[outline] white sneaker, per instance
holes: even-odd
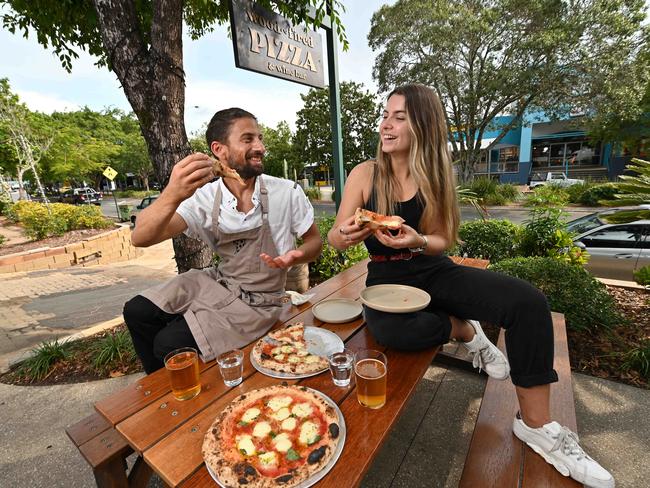
[[[473,366],[486,371],[489,376],[497,380],[504,380],[509,377],[510,369],[508,361],[504,354],[493,344],[488,339],[482,329],[478,321],[472,320],[465,321],[470,324],[475,330],[476,334],[472,340],[463,344],[473,358]]]
[[[540,428],[534,429],[527,426],[517,414],[513,424],[513,431],[516,436],[544,458],[547,463],[551,464],[564,476],[569,476],[588,487],[597,488],[614,488],[615,482],[611,474],[598,463],[586,454],[579,444],[578,436],[567,428],[554,421],[547,424]]]

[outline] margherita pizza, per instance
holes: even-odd
[[[385,216],[365,209],[357,208],[355,212],[355,222],[359,227],[363,227],[367,226],[372,229],[385,228],[393,230],[398,230],[405,221],[399,216]]]
[[[235,170],[228,167],[222,164],[219,160],[213,159],[212,170],[215,177],[229,178],[234,179],[242,183],[244,183],[240,175]]]
[[[299,375],[319,372],[328,368],[328,359],[308,352],[304,335],[304,323],[297,323],[288,327],[271,332],[256,343],[253,349],[253,357],[260,366],[273,371],[291,373]]]
[[[214,422],[206,434],[203,445],[203,456],[206,464],[224,486],[253,488],[294,487],[322,469],[334,455],[339,439],[339,420],[336,410],[313,390],[304,387],[279,385],[248,392],[238,397],[226,407]]]

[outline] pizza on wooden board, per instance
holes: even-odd
[[[281,487],[291,488],[306,480],[325,467],[334,454],[339,441],[340,426],[337,411],[316,392],[305,387],[277,385],[248,392],[234,399],[214,421],[205,436],[202,451],[206,464],[224,486],[231,487],[262,488]]]
[[[405,221],[399,216],[386,216],[361,208],[357,208],[355,212],[355,223],[360,227],[368,227],[371,229],[375,230],[379,228],[384,228],[394,230],[398,230]]]
[[[319,372],[328,368],[328,362],[327,358],[310,353],[307,348],[307,344],[304,337],[304,324],[299,322],[285,328],[276,330],[257,341],[253,349],[253,356],[256,362],[262,367],[273,371],[298,374],[307,374]]]
[[[215,177],[229,178],[234,179],[243,184],[244,183],[240,175],[235,170],[224,165],[218,160],[212,158],[212,172]]]

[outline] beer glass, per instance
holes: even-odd
[[[372,409],[379,409],[386,403],[387,360],[385,355],[379,351],[373,350],[361,350],[355,354],[355,361],[354,368],[356,377],[357,393],[357,398],[360,404]]]
[[[199,394],[201,387],[199,376],[198,354],[195,348],[188,347],[176,349],[165,356],[164,363],[170,379],[173,396],[179,400],[187,400],[192,398]]]

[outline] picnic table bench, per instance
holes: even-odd
[[[224,407],[236,397],[249,390],[277,384],[280,380],[268,377],[256,371],[247,358],[244,363],[243,382],[236,388],[225,387],[214,361],[200,363],[202,392],[192,400],[181,402],[173,399],[166,371],[162,369],[138,380],[131,385],[95,403],[96,413],[67,429],[67,433],[91,466],[98,486],[103,487],[145,486],[153,471],[169,486],[195,487],[216,486],[203,462],[201,448],[205,432]],[[286,305],[274,329],[300,320],[307,326],[323,327],[337,334],[351,350],[376,349],[384,351],[388,359],[387,400],[385,406],[378,410],[367,409],[357,402],[354,381],[346,388],[335,387],[328,373],[298,380],[284,380],[289,384],[300,384],[320,391],[337,403],[343,414],[347,425],[347,437],[341,457],[328,474],[315,486],[330,488],[353,487],[359,485],[386,438],[439,349],[435,348],[414,352],[397,351],[380,346],[369,334],[362,317],[345,324],[327,324],[315,318],[311,311],[311,306],[325,299],[342,298],[357,299],[365,284],[367,261],[363,261],[309,290],[316,295],[309,302],[299,306]],[[459,264],[486,268],[487,261],[462,258],[452,258]],[[127,476],[125,459],[134,452],[138,454],[136,463]],[[485,438],[490,438],[489,419],[481,419],[482,407],[478,427],[489,429]],[[468,462],[476,464],[484,461],[472,455],[471,447]],[[498,428],[499,437],[495,442],[504,441],[504,429]],[[253,343],[244,348],[245,358],[250,354]],[[510,382],[499,382],[511,390],[514,398],[514,390]],[[489,385],[485,392],[494,397]],[[511,443],[518,441],[509,433]],[[468,484],[464,486],[487,486]],[[552,484],[543,486],[565,486]]]

